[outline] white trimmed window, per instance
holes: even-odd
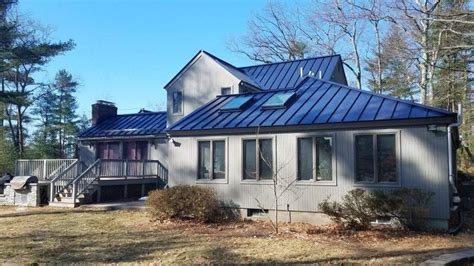
[[[305,181],[333,181],[335,172],[333,168],[335,167],[334,150],[334,140],[332,136],[315,136],[313,137],[302,137],[297,139],[297,172],[298,180]]]
[[[183,95],[181,91],[175,91],[177,92],[173,92],[172,97],[172,107],[173,113],[182,113],[183,97]]]
[[[258,139],[258,141],[255,139],[244,139],[243,142],[243,180],[273,180],[273,143],[272,139]]]
[[[226,179],[226,165],[225,140],[210,140],[208,141],[198,141],[198,180]]]
[[[222,87],[221,90],[221,95],[227,95],[231,94],[231,87]]]
[[[363,134],[355,136],[355,174],[356,182],[367,183],[394,183],[398,182],[397,163],[396,134]]]

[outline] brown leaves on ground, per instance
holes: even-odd
[[[243,221],[221,224],[198,224],[188,221],[167,221],[161,222],[151,221],[145,212],[70,210],[47,208],[20,209],[0,207],[0,227],[2,246],[0,253],[0,262],[31,263],[150,263],[164,264],[287,263],[343,263],[347,262],[366,263],[418,263],[443,253],[456,251],[462,248],[472,247],[474,236],[471,232],[465,232],[455,236],[437,233],[416,233],[386,228],[378,228],[368,231],[356,231],[344,230],[333,225],[321,226],[282,223],[280,227],[281,234],[275,235],[271,224],[267,221]]]

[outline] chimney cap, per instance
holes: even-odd
[[[115,103],[109,101],[103,100],[98,100],[97,99],[96,104],[100,104],[104,105],[113,106],[115,107]]]

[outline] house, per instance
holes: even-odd
[[[59,202],[73,194],[75,205],[79,197],[101,201],[114,199],[114,195],[129,197],[129,190],[141,195],[152,188],[185,184],[213,187],[228,206],[238,208],[244,216],[253,216],[263,212],[273,212],[273,177],[277,177],[280,189],[288,188],[281,198],[278,210],[283,218],[292,221],[323,222],[328,220],[318,211],[318,204],[326,198],[339,199],[349,190],[359,187],[369,189],[389,189],[403,187],[423,188],[435,193],[430,213],[430,221],[434,227],[447,228],[456,193],[454,183],[455,163],[452,155],[457,138],[457,113],[348,87],[340,55],[335,55],[242,67],[237,67],[205,51],[200,51],[164,86],[167,93],[167,112],[147,112],[119,115],[114,104],[100,100],[92,106],[93,126],[79,135],[81,169],[69,170],[70,174],[52,174],[54,181],[50,181],[50,200]]]

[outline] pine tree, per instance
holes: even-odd
[[[58,133],[58,137],[61,155],[61,158],[69,158],[74,156],[75,152],[75,136],[78,132],[77,120],[78,116],[76,113],[78,106],[77,101],[74,94],[76,93],[78,82],[73,79],[72,75],[63,69],[56,74],[55,82],[54,86],[57,91],[57,98],[56,114],[58,118],[56,126]]]
[[[38,128],[34,135],[32,143],[32,148],[29,153],[30,156],[35,156],[38,158],[71,158],[75,156],[76,152],[75,138],[79,129],[78,123],[80,122],[76,113],[78,105],[75,95],[78,84],[73,78],[72,75],[65,70],[61,70],[56,73],[55,81],[42,92],[42,96],[37,102],[35,106],[34,111],[37,115],[39,122]]]

